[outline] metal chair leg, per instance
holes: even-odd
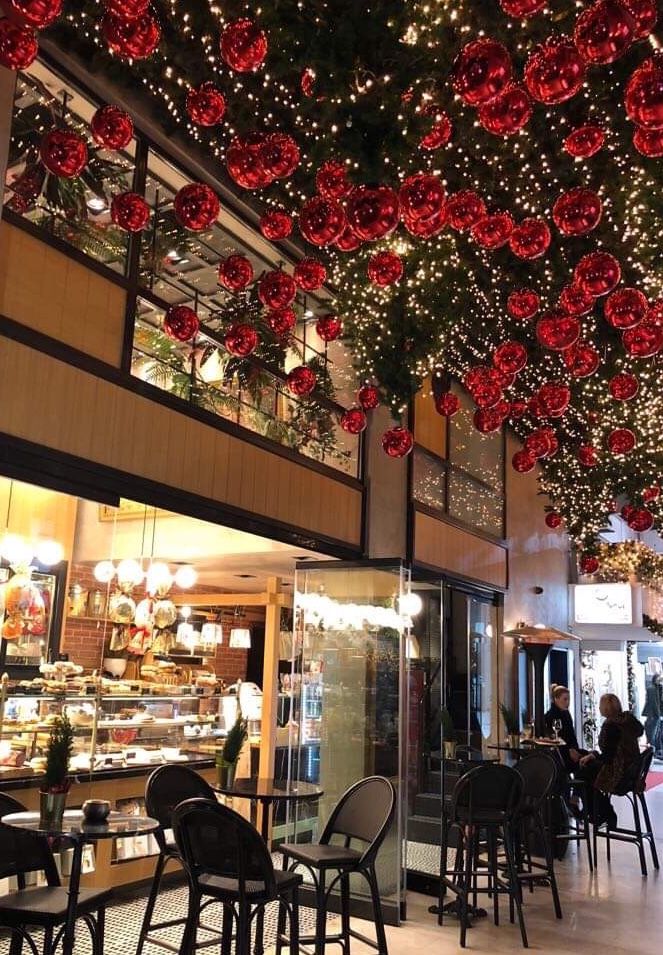
[[[190,887],[187,911],[187,917],[180,947],[180,951],[179,955],[195,955],[195,951],[200,908],[200,895],[192,888]]]
[[[136,955],[142,955],[143,948],[151,927],[152,919],[161,881],[166,863],[166,859],[162,852],[158,857],[142,923],[137,947],[136,951]]]
[[[375,925],[378,955],[388,955],[386,935],[381,901],[377,877],[374,867],[372,865],[366,872],[367,877],[371,892],[373,909],[373,916]]]
[[[472,872],[472,866],[474,855],[474,850],[473,841],[475,837],[475,832],[471,827],[467,826],[463,828],[465,870],[462,879],[458,901],[458,905],[460,925],[460,946],[466,948],[466,934],[469,921],[469,896],[471,888]]]
[[[222,926],[221,949],[221,955],[231,955],[232,949],[232,941],[234,917],[234,909],[232,905],[228,904],[224,904],[222,908]],[[277,942],[277,953],[280,953],[280,950]]]
[[[653,865],[657,871],[659,868],[659,863],[653,830],[647,804],[645,793],[638,793],[637,796],[639,799],[643,812],[645,822],[649,836],[649,841]]]
[[[350,884],[349,875],[342,875],[340,880],[341,898],[341,928],[343,939],[343,945],[344,955],[349,955],[350,949]]]
[[[325,870],[321,868],[318,873],[316,892],[316,907],[315,946],[315,955],[324,955],[326,940],[326,902],[325,879]]]
[[[544,826],[542,815],[538,816],[537,821],[541,838],[543,842],[545,857],[547,874],[550,884],[555,913],[558,920],[563,917],[554,867],[554,860],[550,840]]]
[[[636,837],[642,875],[647,877],[647,869],[646,858],[644,850],[644,842],[640,817],[637,798],[633,796],[634,797],[630,800],[633,808],[634,821],[636,832]]]
[[[288,955],[299,955],[300,951],[299,932],[299,906],[298,887],[294,886],[291,896],[290,921],[290,931],[289,950]]]
[[[522,900],[519,881],[517,875],[514,862],[513,845],[513,835],[509,826],[504,826],[504,846],[509,876],[510,888],[510,892],[514,897],[514,901],[519,923],[523,947],[529,948],[522,907]]]
[[[96,921],[94,940],[94,955],[104,955],[105,922],[105,907],[101,907],[97,912]]]

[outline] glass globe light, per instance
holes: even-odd
[[[8,533],[4,537],[0,546],[0,553],[5,560],[12,566],[29,566],[33,556],[33,549],[31,545],[25,538],[20,535]]]
[[[173,579],[167,564],[158,561],[150,564],[146,576],[146,588],[149,594],[164,596],[168,591],[172,585]]]
[[[64,549],[61,543],[54,540],[48,539],[38,543],[36,551],[36,556],[37,560],[41,565],[50,567],[60,563],[64,557]]]
[[[417,615],[421,612],[423,604],[420,596],[414,592],[404,594],[398,598],[398,611],[402,616],[413,617]]]
[[[96,564],[94,571],[94,576],[97,581],[103,584],[108,584],[113,578],[115,574],[115,567],[111,560],[105,560]]]
[[[189,565],[182,565],[176,571],[174,577],[174,581],[177,586],[182,589],[189,589],[196,584],[198,577],[197,572],[193,566]]]
[[[120,586],[130,587],[137,586],[144,579],[144,573],[140,564],[135,559],[126,559],[121,561],[117,568],[117,576]]]

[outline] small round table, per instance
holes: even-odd
[[[295,802],[309,800],[318,800],[325,792],[314,784],[300,781],[276,780],[260,779],[236,779],[232,785],[227,787],[219,786],[213,787],[215,791],[224,796],[242,798],[257,802],[262,806],[261,835],[267,843],[269,832],[269,816],[268,809],[269,805],[282,800],[290,802]]]
[[[62,823],[60,827],[42,826],[39,812],[23,812],[6,815],[0,819],[0,823],[11,828],[26,830],[45,837],[65,839],[73,843],[73,853],[71,871],[68,887],[68,904],[63,941],[63,955],[73,955],[75,942],[75,926],[81,874],[83,850],[84,845],[106,839],[114,839],[152,833],[160,827],[158,821],[148,817],[141,817],[115,812],[110,813],[105,823],[101,825],[86,824],[82,811],[73,810],[64,812]]]

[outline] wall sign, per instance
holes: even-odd
[[[574,589],[574,622],[581,624],[631,625],[633,621],[632,594],[631,585],[627,583],[611,583],[609,584],[597,584],[577,585]]]

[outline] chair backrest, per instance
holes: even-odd
[[[202,875],[212,875],[237,881],[239,893],[244,893],[248,882],[264,883],[265,891],[270,898],[276,898],[276,884],[272,859],[265,843],[255,828],[235,811],[213,800],[194,798],[180,803],[172,813],[173,832],[180,854],[188,873],[195,885]]]
[[[633,788],[635,792],[643,793],[646,789],[646,783],[648,774],[650,770],[654,754],[654,748],[648,745],[641,753],[637,769],[637,773]]]
[[[195,798],[215,800],[214,791],[207,781],[189,767],[174,765],[166,765],[156,769],[149,777],[146,786],[145,797],[146,813],[160,823],[160,829],[154,834],[162,851],[165,847],[164,830],[172,828],[172,813],[176,806],[183,801]]]
[[[361,863],[374,859],[385,837],[393,819],[396,803],[396,793],[393,785],[388,779],[378,776],[372,776],[361,780],[351,786],[341,797],[336,804],[326,824],[320,840],[324,844],[329,843],[334,835],[343,837],[347,846],[354,839],[366,844]]]
[[[16,877],[20,888],[25,888],[25,875],[34,872],[44,872],[48,886],[57,886],[61,884],[57,868],[47,838],[37,834],[0,825],[0,878]],[[26,811],[26,807],[8,794],[0,793],[0,818],[7,815]]]
[[[523,783],[521,802],[518,810],[531,812],[538,810],[552,791],[558,776],[558,769],[554,758],[546,752],[534,751],[521,758],[515,768]]]
[[[474,815],[481,814],[483,818],[492,814],[497,818],[510,816],[516,809],[520,802],[523,786],[523,780],[513,768],[500,764],[482,764],[461,776],[455,786],[452,796],[452,819],[462,815],[464,821],[471,822]]]

